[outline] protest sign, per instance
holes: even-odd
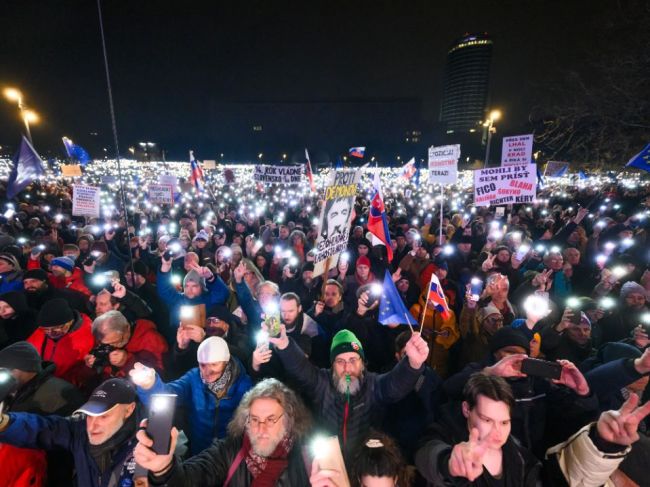
[[[73,185],[73,202],[72,215],[78,216],[100,217],[100,188],[98,187],[82,185]]]
[[[515,165],[526,165],[531,163],[532,159],[533,134],[525,134],[527,135],[522,135],[503,138],[501,164],[502,166]]]
[[[166,175],[162,174],[164,175],[159,175],[158,180],[159,184],[164,185],[168,185],[172,186],[173,190],[176,191],[176,187],[178,186],[177,177],[172,175]]]
[[[202,163],[203,170],[204,169],[216,169],[216,160],[204,160]]]
[[[151,203],[156,204],[173,204],[173,189],[171,185],[155,184],[148,184],[148,198]]]
[[[342,170],[332,171],[324,191],[324,200],[320,216],[319,230],[315,248],[316,252],[314,262],[315,269],[313,273],[315,277],[324,273],[328,259],[330,268],[337,264],[339,256],[347,247],[354,204],[358,186],[361,176],[361,169],[356,171],[350,170]]]
[[[474,206],[489,206],[519,203],[533,203],[536,193],[536,167],[533,163],[525,165],[516,165],[474,170]]]
[[[460,155],[460,144],[451,145],[436,147],[430,147],[428,151],[429,184],[452,184],[457,182],[457,166]]]
[[[67,177],[81,177],[82,175],[81,169],[80,165],[76,164],[71,164],[67,165],[61,165],[60,167],[62,176]]]
[[[303,169],[303,165],[290,166],[256,165],[255,168],[253,177],[255,182],[266,184],[300,184],[302,177]]]

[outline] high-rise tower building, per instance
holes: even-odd
[[[446,123],[446,133],[463,133],[480,131],[481,123],[485,118],[488,101],[489,75],[493,41],[485,34],[468,34],[456,41],[450,48],[447,55],[444,77],[443,92],[440,115],[440,121]]]

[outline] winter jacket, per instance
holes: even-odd
[[[24,291],[14,291],[0,295],[0,301],[4,301],[12,307],[15,312],[13,316],[6,319],[0,317],[0,349],[12,344],[18,341],[22,341],[31,335],[36,328],[35,321],[36,315],[32,309],[28,306]]]
[[[179,404],[186,408],[190,423],[190,432],[191,454],[195,455],[204,450],[212,443],[214,439],[227,437],[227,427],[244,393],[252,387],[252,383],[244,368],[239,360],[231,355],[231,359],[236,369],[236,376],[228,389],[226,396],[219,400],[207,387],[202,381],[199,368],[194,368],[178,379],[164,384],[157,374],[154,386],[147,390],[137,387],[138,396],[147,407],[152,394],[163,393],[177,394]]]
[[[215,277],[211,282],[207,282],[207,291],[205,291],[199,296],[195,298],[187,298],[183,293],[176,290],[170,279],[171,272],[164,273],[159,271],[157,275],[157,288],[160,298],[167,304],[169,311],[169,323],[165,324],[159,323],[162,332],[166,327],[168,333],[164,333],[169,341],[170,335],[173,335],[171,341],[175,340],[176,330],[180,322],[180,308],[185,305],[190,306],[202,304],[206,305],[206,311],[211,305],[218,304],[224,304],[228,298],[229,294],[228,288],[219,276]]]
[[[0,444],[0,464],[2,467],[0,470],[0,485],[7,487],[41,487],[46,485],[47,469],[46,455],[45,451],[27,448],[20,448],[7,444]]]
[[[85,419],[81,417],[66,418],[59,416],[43,416],[26,413],[9,413],[10,424],[0,435],[0,443],[7,443],[17,447],[47,450],[63,449],[71,452],[74,458],[78,487],[108,487],[112,476],[107,474],[102,476],[95,461],[89,452],[89,444]],[[112,461],[109,471],[117,476],[117,482],[110,485],[120,487],[134,484],[126,482],[132,480],[135,464],[133,457],[133,449],[137,443],[134,433],[128,440],[119,446],[112,457]]]
[[[155,324],[149,320],[144,319],[136,320],[131,336],[125,347],[127,354],[127,359],[125,364],[118,369],[109,364],[106,365],[102,371],[102,379],[107,379],[111,377],[128,377],[128,373],[137,361],[155,369],[160,373],[164,371],[163,356],[168,350],[168,346],[163,336],[157,332]]]
[[[345,455],[350,453],[366,435],[372,425],[379,427],[384,411],[384,406],[402,400],[413,388],[425,368],[413,369],[405,357],[389,373],[381,374],[365,371],[361,381],[361,388],[358,393],[350,397],[349,414],[346,427],[347,441],[343,446]],[[318,423],[332,434],[336,434],[342,440],[344,429],[344,413],[347,397],[337,391],[332,381],[332,369],[320,369],[311,364],[296,343],[292,339],[285,350],[275,349],[287,372],[300,386],[300,390],[310,397],[314,405]]]
[[[18,291],[23,289],[23,285],[22,281],[23,277],[23,271],[12,271],[0,274],[0,294],[5,293],[11,291]]]
[[[149,473],[149,485],[155,486],[178,487],[192,486],[209,487],[221,487],[227,478],[229,470],[242,446],[242,438],[228,438],[217,441],[197,455],[182,463],[176,458],[170,471],[158,478]],[[274,487],[309,487],[309,473],[306,469],[302,454],[302,445],[297,441],[289,454],[287,469],[280,476]],[[246,465],[245,460],[241,460],[231,479],[229,485],[233,487],[251,487],[253,478]]]
[[[258,301],[253,296],[249,289],[247,284],[243,280],[238,283],[235,280],[235,290],[237,295],[237,299],[242,309],[246,315],[249,330],[254,330],[253,334],[260,329],[262,321],[261,314],[262,316],[263,311]]]
[[[450,474],[448,465],[452,450],[454,445],[468,440],[467,421],[461,414],[461,406],[457,403],[450,403],[443,408],[440,423],[431,425],[424,436],[421,448],[415,453],[415,464],[418,470],[427,481],[429,486],[439,487],[454,486],[465,486],[488,487],[493,485],[485,468],[483,474],[472,482],[463,477],[455,477]],[[540,478],[541,465],[531,452],[522,446],[511,434],[502,448],[504,487],[536,487]]]
[[[48,272],[48,279],[51,286],[57,289],[68,289],[80,292],[89,298],[92,294],[90,290],[89,290],[84,281],[83,271],[79,267],[74,267],[71,276],[64,276],[60,277]],[[41,269],[41,259],[34,259],[30,257],[27,264],[27,269]]]
[[[65,299],[71,308],[81,313],[88,313],[88,301],[87,296],[77,291],[66,289],[58,289],[54,288],[47,283],[44,290],[33,292],[24,291],[26,296],[29,307],[38,313],[45,302],[53,299],[60,298]]]
[[[75,320],[69,332],[57,341],[48,338],[40,327],[27,340],[38,350],[43,360],[53,362],[56,366],[55,376],[65,380],[79,387],[83,385],[83,380],[87,375],[87,368],[84,361],[85,356],[89,354],[94,345],[94,339],[91,329],[92,322],[88,316],[75,311]]]

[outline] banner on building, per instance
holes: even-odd
[[[173,189],[171,185],[153,184],[148,184],[148,198],[150,203],[157,204],[173,204]]]
[[[521,135],[503,138],[501,164],[502,166],[515,165],[525,165],[530,164],[532,160],[533,134],[528,134],[524,135]]]
[[[436,147],[430,147],[428,151],[429,184],[453,184],[457,182],[457,172],[458,160],[460,157],[460,144],[451,145]]]
[[[536,194],[536,166],[531,164],[479,169],[474,171],[474,206],[491,206],[522,203],[530,203],[534,201]]]
[[[256,165],[254,172],[254,181],[258,183],[267,184],[299,184],[301,181],[304,168],[302,165],[290,166],[257,165]]]
[[[100,188],[98,187],[83,185],[73,185],[73,200],[72,215],[77,216],[100,217]]]
[[[315,277],[324,273],[327,266],[331,268],[337,265],[339,256],[347,247],[355,199],[362,172],[362,167],[358,170],[337,170],[331,172],[324,190],[324,203],[321,210],[318,235],[315,248],[314,271]]]

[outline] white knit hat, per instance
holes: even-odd
[[[221,362],[228,362],[230,359],[230,352],[226,341],[219,337],[210,337],[205,340],[199,345],[197,353],[197,359],[198,363],[202,364]]]

